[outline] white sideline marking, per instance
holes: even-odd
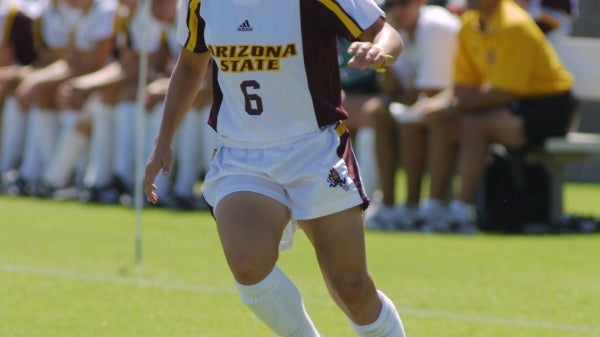
[[[8,264],[0,264],[0,271],[18,274],[53,276],[58,278],[112,284],[132,285],[147,288],[153,288],[214,294],[221,294],[238,295],[234,287],[217,287],[181,282],[162,281],[124,276],[120,277],[108,275],[85,273],[62,269]],[[437,318],[468,322],[490,324],[536,328],[574,332],[589,333],[600,336],[600,327],[585,325],[574,325],[514,318],[506,318],[472,314],[464,314],[413,308],[401,308],[401,313],[415,316]],[[325,302],[322,298],[309,298],[310,302],[333,304],[329,301]]]

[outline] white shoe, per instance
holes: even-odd
[[[454,201],[450,203],[448,209],[448,213],[447,226],[451,233],[465,234],[473,234],[477,233],[476,217],[475,212],[473,206],[459,201]]]
[[[445,232],[449,231],[447,220],[448,218],[448,210],[446,206],[441,201],[433,199],[428,199],[422,203],[420,207],[423,220],[420,226],[420,230],[425,233],[438,232]]]
[[[394,225],[397,230],[406,231],[411,231],[416,230],[419,225],[424,221],[424,214],[420,208],[410,208],[404,205],[400,205],[395,207],[394,214]]]
[[[394,216],[395,206],[376,205],[372,211],[368,209],[365,215],[365,224],[366,228],[372,230],[387,231],[391,231],[395,230],[395,219],[394,221],[395,215]]]

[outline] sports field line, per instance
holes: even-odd
[[[185,291],[212,294],[219,294],[238,295],[234,287],[217,287],[181,282],[154,280],[132,277],[86,273],[63,269],[46,267],[9,264],[0,264],[0,271],[14,274],[50,276],[58,278],[108,284],[129,285],[147,288],[155,288],[165,290]],[[592,335],[600,335],[600,326],[562,324],[553,322],[536,321],[525,319],[496,317],[483,315],[458,313],[403,307],[399,309],[403,315],[409,315],[475,323],[503,325],[507,326],[537,328],[551,330],[558,330],[569,332],[588,333]],[[318,298],[304,298],[308,302],[334,306],[332,302]]]

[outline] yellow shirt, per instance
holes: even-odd
[[[483,31],[479,23],[479,11],[468,11],[463,14],[462,19],[463,24],[458,36],[458,50],[455,65],[455,84],[476,87],[487,85],[497,89],[506,91],[522,97],[530,97],[561,93],[570,90],[573,84],[573,78],[569,71],[564,67],[553,48],[527,12],[520,7],[511,0],[501,0],[498,8],[489,21],[487,27]]]

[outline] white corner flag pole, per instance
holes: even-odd
[[[143,188],[142,183],[145,165],[144,154],[146,123],[146,117],[144,105],[145,99],[145,91],[148,75],[147,76],[148,66],[148,50],[147,52],[148,30],[144,29],[142,33],[142,40],[140,44],[139,75],[137,93],[137,103],[138,107],[136,125],[136,140],[135,163],[135,184],[134,195],[135,217],[135,262],[139,265],[142,261],[142,221],[143,199]],[[142,18],[150,18],[150,8],[149,4],[151,0],[142,0]]]

